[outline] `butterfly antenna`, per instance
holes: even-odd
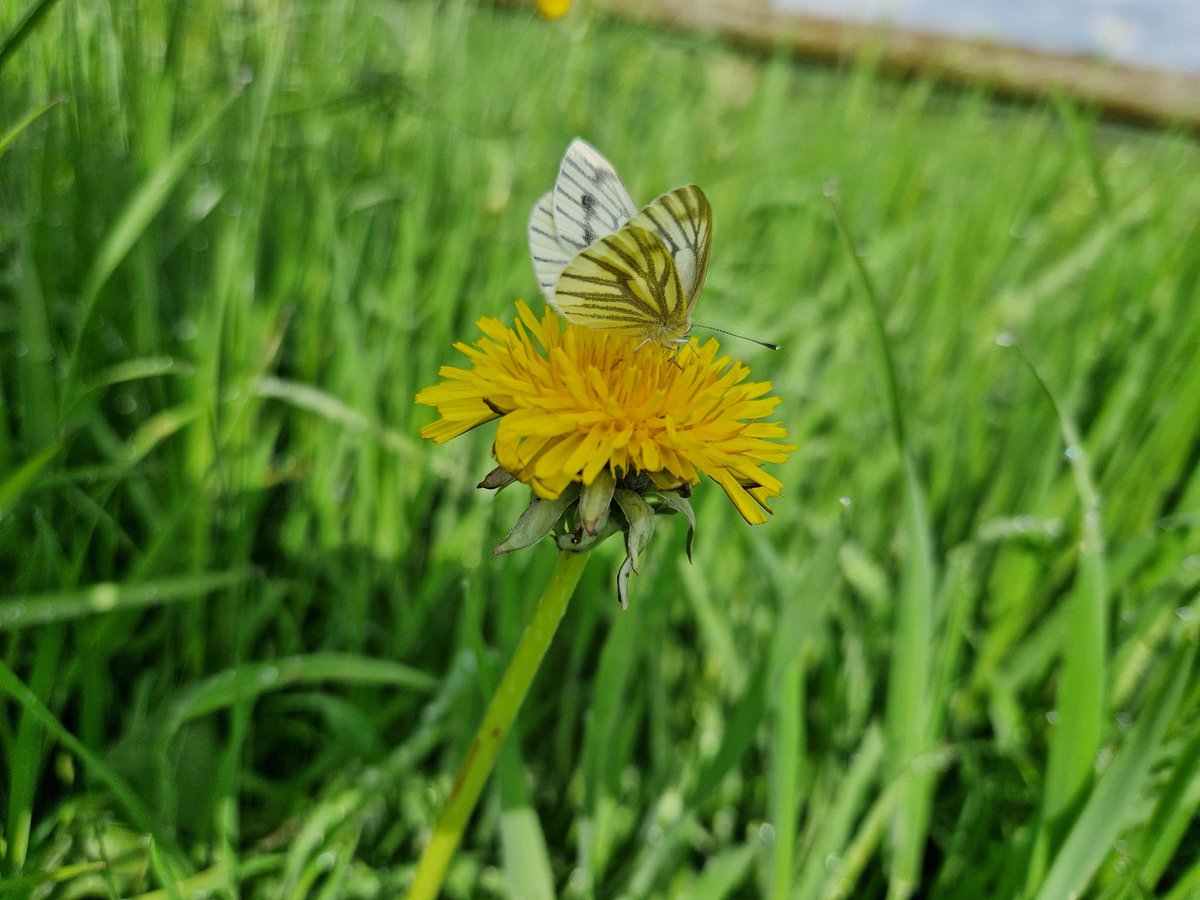
[[[771,350],[779,350],[781,345],[749,337],[716,327],[697,323],[693,323],[693,327],[697,327],[716,332],[760,345]]]

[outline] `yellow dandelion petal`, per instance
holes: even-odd
[[[554,443],[543,450],[534,464],[534,474],[537,479],[559,479],[565,477],[569,479],[579,470],[578,465],[573,472],[568,469],[566,464],[574,454],[578,447],[578,437],[574,435],[557,437]]]
[[[794,447],[785,443],[787,432],[779,422],[762,421],[779,406],[769,381],[751,382],[749,367],[720,354],[717,340],[692,341],[674,354],[656,345],[639,346],[639,340],[563,322],[548,308],[539,319],[523,301],[518,301],[516,323],[510,327],[491,317],[477,322],[484,336],[472,345],[455,344],[470,362],[470,368],[442,367],[442,382],[418,393],[416,402],[438,408],[439,420],[422,428],[422,436],[442,442],[499,417],[493,451],[499,464],[545,499],[556,499],[571,483],[591,484],[605,468],[619,477],[646,474],[666,491],[697,483],[704,474],[717,481],[746,521],[754,525],[766,520],[768,499],[780,495],[783,484],[760,468],[763,463],[783,463]]]
[[[663,459],[658,446],[654,440],[644,440],[640,442],[640,456],[643,470],[649,472],[656,472],[661,470],[663,466]]]

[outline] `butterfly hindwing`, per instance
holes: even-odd
[[[599,329],[637,336],[656,343],[670,343],[685,334],[690,326],[690,305],[670,250],[657,233],[631,220],[615,233],[604,237],[574,257],[561,274],[556,287],[556,304],[566,318],[575,323]]]
[[[604,236],[614,233],[639,211],[631,196],[612,166],[596,149],[577,137],[569,146],[562,161],[553,194],[553,218],[559,243],[573,254],[582,251]]]
[[[552,191],[544,194],[533,208],[528,223],[528,238],[531,257],[540,288],[549,303],[557,308],[555,300],[555,286],[561,273],[570,261],[574,253],[564,248],[558,238],[553,216],[554,195]]]
[[[708,265],[712,231],[712,211],[709,202],[701,189],[695,185],[686,185],[661,195],[645,207],[631,222],[656,232],[671,253],[683,287],[689,311],[694,305],[704,281]]]

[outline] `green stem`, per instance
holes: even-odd
[[[563,552],[559,556],[558,566],[546,588],[483,718],[457,776],[446,805],[418,864],[414,881],[408,893],[408,900],[433,900],[437,897],[448,866],[483,787],[492,770],[499,752],[542,661],[582,573],[588,554]]]

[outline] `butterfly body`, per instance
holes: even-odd
[[[669,191],[639,210],[610,163],[585,141],[575,139],[564,156],[554,190],[541,197],[531,213],[528,231],[531,255],[539,283],[548,302],[570,322],[639,338],[643,342],[674,348],[684,342],[691,327],[691,313],[707,271],[712,225],[711,207],[700,189],[692,184]]]

